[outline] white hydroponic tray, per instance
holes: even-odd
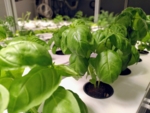
[[[112,86],[114,90],[114,94],[110,97],[106,99],[97,99],[90,97],[86,94],[84,93],[83,88],[84,84],[89,81],[88,80],[85,76],[78,80],[78,81],[71,77],[64,78],[61,83],[60,85],[64,87],[73,91],[78,94],[80,98],[84,101],[88,108],[89,113],[136,113],[143,98],[147,87],[150,81],[150,54],[146,55],[141,55],[140,57],[142,60],[142,62],[140,62],[131,66],[127,67],[133,72],[130,75],[126,76],[119,76],[117,80],[113,83],[110,85]],[[66,56],[61,57],[61,56],[54,59],[55,64],[67,63],[69,58],[70,57]]]

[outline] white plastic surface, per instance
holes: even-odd
[[[113,83],[110,85],[112,86],[114,90],[114,94],[109,98],[105,99],[97,99],[90,97],[86,94],[84,93],[83,88],[84,84],[87,82],[88,82],[89,77],[87,80],[84,75],[84,77],[78,80],[78,81],[71,77],[65,78],[62,81],[60,85],[64,87],[73,91],[78,94],[80,98],[84,101],[88,108],[89,113],[136,113],[137,110],[143,98],[147,86],[150,81],[150,54],[146,55],[141,55],[142,62],[138,62],[140,63],[127,67],[133,72],[129,75],[125,76],[119,76],[117,80]],[[61,60],[59,61],[64,62],[64,59]],[[58,63],[57,60],[56,63]]]

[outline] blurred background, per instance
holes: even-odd
[[[53,18],[58,14],[65,15],[69,15],[67,16],[73,17],[77,11],[81,10],[84,14],[84,15],[89,16],[94,15],[95,1],[96,0],[14,0],[18,18],[21,18],[23,13],[30,12],[31,12],[30,17],[31,20],[37,16],[40,18],[41,17],[46,17],[40,12],[48,10],[50,12],[48,12],[50,17]],[[119,13],[124,9],[126,1],[127,1],[127,6],[137,7],[141,7],[147,14],[150,14],[150,10],[149,3],[150,5],[150,0],[100,0],[100,10],[106,10],[104,11],[114,12],[115,14]],[[0,17],[2,18],[6,16],[6,8],[7,6],[5,5],[4,0],[1,0],[0,1]],[[8,0],[5,0],[6,2]],[[13,0],[9,0],[11,1]]]

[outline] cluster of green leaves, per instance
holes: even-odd
[[[141,8],[137,8],[129,7],[123,11],[122,12],[120,15],[119,14],[116,20],[116,22],[121,24],[125,26],[127,29],[127,33],[128,31],[127,37],[130,41],[132,45],[135,45],[137,41],[141,41],[146,35],[148,31],[148,29],[146,21],[146,14]]]
[[[93,23],[94,17],[94,16],[87,17],[85,16],[84,15],[82,11],[77,11],[73,18],[68,17],[70,16],[65,15],[63,16],[58,14],[58,16],[57,14],[55,18],[53,18],[53,22],[57,24],[60,22],[65,21],[72,22],[77,20],[75,19],[80,19],[86,21],[87,24],[89,24]]]
[[[49,33],[53,33],[59,29],[56,28],[52,29],[46,28],[44,29],[36,30],[32,31],[36,34]]]
[[[6,37],[11,37],[13,34],[13,32],[11,28],[15,26],[16,23],[15,22],[14,18],[12,16],[8,16],[3,19],[0,19],[0,26],[1,26],[7,31],[6,35],[8,36]]]
[[[5,39],[6,39],[7,35],[6,37],[6,31],[1,25],[0,28],[0,39],[1,41]]]
[[[22,17],[17,19],[19,20],[17,21],[21,21],[22,25],[20,29],[22,32],[22,30],[26,30],[25,27],[26,22],[29,22],[30,16],[31,14],[32,13],[27,11],[26,13],[22,13]]]
[[[51,56],[49,53],[45,42],[39,39],[35,36],[24,36],[20,37],[15,37],[11,40],[3,41],[6,45],[1,48],[0,53],[0,113],[3,113],[7,108],[8,113],[18,113],[22,112],[27,113],[38,113],[38,109],[41,104],[44,103],[43,108],[43,113],[49,113],[47,112],[56,113],[60,112],[63,113],[69,112],[72,113],[87,113],[87,107],[79,97],[75,93],[60,86],[59,85],[62,79],[62,76],[71,76],[78,77],[78,73],[71,69],[67,66],[63,65],[55,65],[52,60]],[[0,38],[6,38],[6,33],[0,28]],[[31,69],[29,71],[25,71],[27,67]]]
[[[32,30],[27,30],[27,29],[15,31],[17,32],[12,35],[17,36],[28,36],[29,34],[29,36],[38,34],[47,33],[53,33],[57,31],[59,29],[57,28],[50,29],[48,28],[44,28],[46,29]]]
[[[104,28],[109,26],[110,24],[114,22],[117,15],[116,16],[113,12],[109,13],[108,11],[102,10],[101,11],[101,12],[98,17],[98,20],[97,25]]]
[[[103,30],[98,30],[94,32],[91,33],[91,31],[90,26],[87,25],[84,20],[80,19],[75,21],[68,27],[64,26],[54,34],[51,42],[55,42],[54,43],[53,49],[55,50],[59,48],[66,54],[70,54],[69,65],[69,67],[73,69],[77,72],[78,72],[80,76],[84,76],[87,71],[89,73],[92,79],[90,81],[95,84],[97,80],[100,81],[107,83],[111,83],[115,81],[118,77],[121,72],[127,68],[127,66],[131,65],[138,62],[139,60],[139,54],[136,48],[135,47],[136,42],[140,40],[146,35],[147,31],[147,26],[145,22],[145,13],[142,9],[138,8],[136,8],[128,7],[127,9],[123,10],[109,26]],[[96,54],[96,57],[91,57],[93,53]]]
[[[62,41],[65,39],[62,39],[62,32],[66,30],[68,27],[69,26],[62,26],[62,27],[58,29],[58,30],[53,33],[53,36],[49,41],[50,46],[54,41],[54,45],[52,45],[52,52],[55,53],[57,49],[60,49],[61,47],[61,39]],[[77,24],[83,23],[87,25],[87,26],[91,26],[92,25],[94,20],[94,16],[87,17],[85,16],[84,15],[82,11],[77,11],[74,17],[69,20],[69,21],[73,22],[74,25],[77,21]],[[99,17],[99,22],[105,23],[106,26],[107,24],[107,26],[114,21],[115,17],[113,13],[108,14],[110,13],[107,11],[102,11],[102,15],[101,13]],[[54,17],[54,21],[56,19],[58,20],[58,22],[62,21],[63,16],[59,15],[58,16],[57,15],[55,19]],[[68,48],[65,52],[64,50],[65,54],[70,54],[70,51],[69,53]],[[62,18],[61,19],[57,19],[58,18]]]
[[[28,12],[24,13],[26,14],[22,13],[22,17],[20,18],[18,18],[18,20],[24,22],[24,21],[29,22],[29,17],[30,19],[31,12],[26,11]]]
[[[56,50],[60,49],[61,41],[62,40],[62,32],[65,31],[68,28],[68,26],[63,26],[53,33],[53,37],[48,42],[49,45],[52,45],[52,52],[55,54],[56,53]],[[53,44],[53,45],[52,44]]]
[[[79,11],[76,12],[73,18],[71,18],[72,23],[73,22],[77,20],[76,19],[80,20],[85,22],[86,24],[91,26],[93,24],[94,20],[94,16],[91,16],[87,17],[87,16],[83,14],[83,12],[79,10]]]
[[[146,22],[148,27],[148,31],[145,37],[143,39],[142,37],[142,41],[141,39],[137,44],[138,45],[138,49],[139,51],[148,50],[149,52],[150,48],[150,15],[147,15],[146,18]]]
[[[109,13],[108,11],[102,10],[101,11],[101,12],[98,17],[98,22],[96,22],[97,25],[103,28],[110,26],[108,25],[115,21],[115,19],[117,15],[116,16],[113,12]],[[72,22],[77,19],[81,19],[81,20],[85,21],[86,24],[91,26],[92,24],[93,26],[94,20],[94,16],[90,16],[88,17],[85,15],[84,15],[82,11],[77,11],[73,18],[71,20]]]
[[[147,33],[147,34],[141,41],[137,42],[137,46],[139,51],[149,50],[148,51],[150,50],[150,32]]]
[[[63,21],[63,16],[58,14],[57,16],[56,14],[56,16],[53,20],[54,23],[58,24],[58,23]]]
[[[97,80],[102,81],[106,83],[111,83],[115,81],[122,70],[125,63],[130,61],[130,58],[126,59],[124,58],[123,60],[123,56],[126,54],[127,55],[131,54],[131,45],[128,40],[125,36],[125,34],[120,32],[121,28],[119,28],[119,25],[115,24],[112,25],[108,28],[104,30],[98,30],[92,33],[91,32],[90,27],[85,24],[83,23],[85,22],[78,21],[69,26],[69,28],[62,33],[62,37],[60,46],[64,54],[67,51],[69,51],[71,55],[69,61],[69,66],[77,72],[82,76],[85,75],[86,72],[90,73],[91,77],[92,77],[91,81],[95,84]],[[98,55],[94,58],[90,56],[94,53]],[[114,31],[114,27],[116,28]]]
[[[86,24],[92,26],[94,23],[94,16],[90,16],[88,17],[85,15],[84,15],[82,11],[77,11],[73,18],[68,17],[70,16],[64,15],[65,16],[59,15],[59,14],[55,16],[52,20],[55,24],[59,24],[59,23],[64,21],[73,22],[77,20],[85,21]],[[104,27],[108,26],[108,24],[112,23],[114,21],[115,17],[116,16],[112,13],[110,13],[107,11],[102,10],[102,12],[99,16],[99,20],[98,23],[95,23],[102,27]],[[54,32],[59,28],[53,29],[45,28],[47,29],[37,30],[33,31],[36,33],[34,34],[41,33],[50,33],[48,32],[52,33]],[[44,17],[43,20],[47,21]]]
[[[13,35],[16,36],[22,36],[35,35],[35,32],[33,30],[29,30],[25,29],[27,30],[23,29],[25,30],[21,30],[15,31],[17,32]]]
[[[77,11],[75,15],[73,16],[76,18],[82,18],[83,16],[83,12],[81,11]]]

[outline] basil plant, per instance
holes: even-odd
[[[148,31],[145,37],[143,38],[142,39],[142,40],[137,43],[138,47],[138,48],[140,51],[147,50],[149,51],[150,49],[150,15],[146,15],[146,22],[148,27]]]
[[[87,108],[83,101],[79,97],[78,95],[71,91],[66,89],[59,85],[62,79],[62,76],[72,76],[76,77],[80,76],[73,70],[67,66],[63,65],[55,65],[52,60],[51,56],[48,51],[44,43],[38,39],[35,39],[35,37],[18,37],[14,39],[5,42],[7,42],[4,47],[3,45],[0,50],[0,113],[3,113],[5,109],[9,113],[38,113],[38,108],[39,110],[40,105],[43,105],[42,113],[59,113],[57,112],[66,113],[88,113]],[[0,38],[6,38],[5,31],[0,29]]]
[[[149,32],[148,28],[149,24],[148,17],[144,11],[140,8],[137,8],[129,7],[127,8],[121,12],[121,14],[117,17],[116,22],[124,25],[125,26],[126,26],[128,32],[127,33],[127,37],[130,41],[132,45],[137,45],[135,44],[139,45],[136,47],[140,50],[144,50],[147,46],[146,47],[146,42],[150,43],[149,42],[148,40],[149,36]]]
[[[136,48],[135,47],[136,42],[141,39],[146,35],[147,31],[147,26],[144,21],[145,17],[145,13],[139,8],[131,8],[129,7],[123,11],[117,16],[115,21],[112,23],[106,28],[102,30],[98,30],[94,32],[91,32],[91,30],[89,26],[81,20],[73,22],[70,26],[61,33],[61,40],[60,47],[64,54],[67,51],[71,52],[70,53],[69,63],[69,67],[75,70],[81,76],[85,75],[86,73],[91,76],[91,80],[89,81],[96,85],[96,81],[101,81],[109,84],[113,82],[117,79],[121,72],[127,68],[127,66],[137,63],[139,60],[139,54]],[[93,58],[93,54],[95,54],[94,56]]]
[[[62,32],[61,47],[61,48],[63,52],[64,53],[69,50],[71,54],[70,53],[69,63],[69,67],[74,70],[82,77],[87,71],[92,78],[91,81],[92,83],[96,83],[97,80],[102,81],[106,83],[111,83],[115,81],[120,73],[122,69],[123,64],[122,60],[120,56],[121,55],[125,53],[127,54],[131,53],[131,45],[128,40],[123,35],[118,33],[118,34],[109,28],[104,30],[99,30],[95,32],[91,33],[91,28],[82,22],[75,22],[70,25],[69,28]],[[96,57],[92,57],[92,54],[96,54]]]

